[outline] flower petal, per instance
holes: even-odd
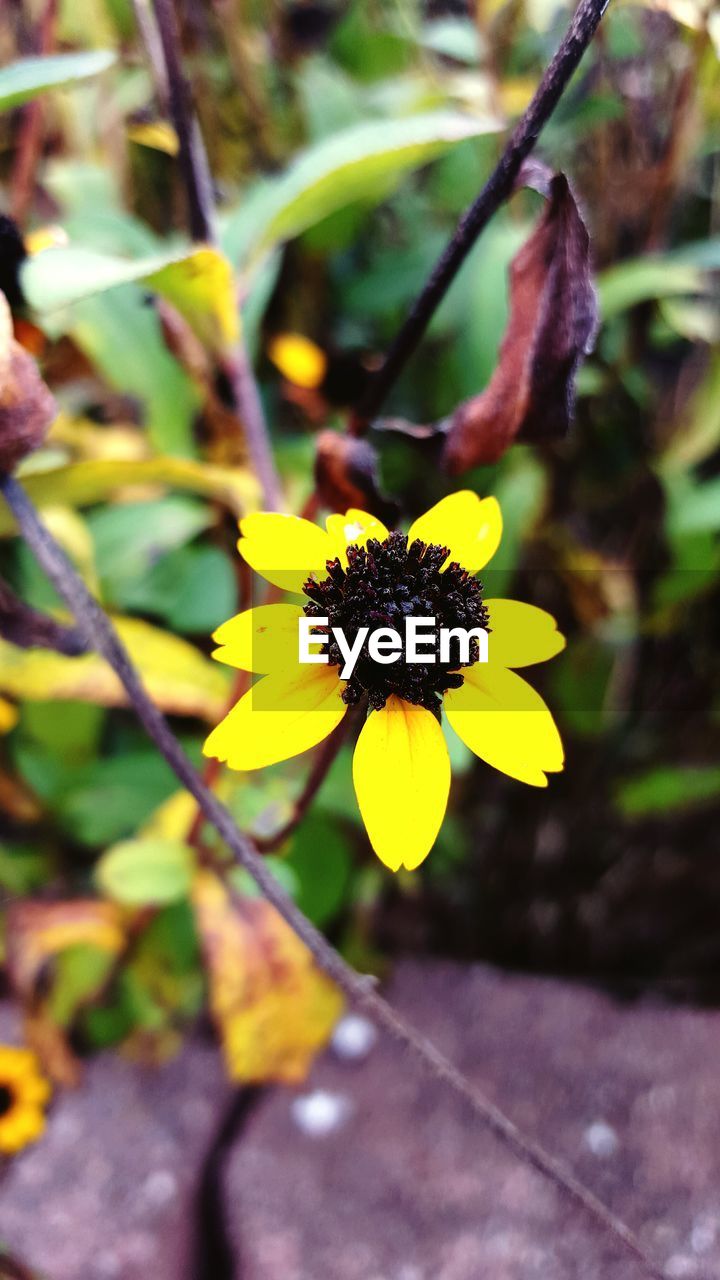
[[[346,714],[347,707],[341,698],[341,687],[336,667],[315,665],[300,668],[296,665],[292,671],[266,675],[245,694],[208,737],[203,749],[205,755],[227,763],[230,768],[243,771],[257,769],[295,756],[316,745],[330,734]]]
[[[347,564],[346,547],[351,544],[364,546],[371,537],[383,542],[388,536],[388,529],[379,519],[359,509],[348,509],[344,515],[334,513],[326,518],[327,530],[336,548],[335,554],[339,556],[343,565]]]
[[[353,777],[358,804],[373,848],[382,861],[394,872],[403,866],[412,871],[423,861],[434,844],[446,810],[450,781],[450,761],[441,727],[431,712],[392,695],[382,710],[370,713],[358,738],[353,761]]]
[[[492,663],[511,668],[521,667],[549,660],[563,650],[566,644],[565,637],[558,631],[555,619],[547,612],[535,606],[518,601],[506,599],[489,599],[485,601],[489,616],[489,654]]]
[[[21,1082],[18,1086],[18,1094],[23,1104],[42,1106],[49,1100],[51,1093],[51,1087],[49,1081],[37,1075],[33,1074]]]
[[[244,518],[240,525],[241,536],[238,547],[246,562],[268,581],[284,590],[300,593],[304,583],[311,573],[325,575],[326,562],[337,554],[333,541],[326,532],[304,518],[280,513],[256,512]]]
[[[220,647],[211,655],[219,661],[233,667],[259,674],[288,671],[297,667],[299,638],[298,619],[304,615],[300,604],[283,603],[259,606],[245,611],[223,623],[212,637]]]
[[[463,687],[445,693],[444,705],[449,723],[469,748],[488,764],[514,778],[530,785],[545,787],[548,783],[546,772],[562,771],[564,754],[560,737],[551,714],[540,695],[518,675],[502,667],[479,663],[463,672],[465,679]]]
[[[451,553],[449,562],[456,561],[470,573],[476,573],[489,561],[496,551],[502,537],[502,513],[495,497],[481,499],[472,491],[464,490],[448,495],[415,521],[410,528],[408,538],[410,543],[415,539],[448,547]]]

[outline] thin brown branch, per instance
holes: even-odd
[[[189,90],[182,68],[180,52],[180,42],[173,0],[153,0],[166,74],[169,108],[179,143],[179,157],[188,203],[188,218],[190,233],[194,240],[215,244],[216,238],[212,182],[204,144],[192,109]]]
[[[353,970],[292,901],[223,804],[204,785],[163,716],[148,695],[114,627],[43,523],[19,482],[7,476],[0,479],[0,491],[13,512],[23,536],[45,574],[72,611],[89,643],[107,660],[122,683],[139,720],[180,781],[193,797],[241,866],[249,873],[261,891],[309,949],[317,963],[353,1003],[363,1007],[376,1023],[405,1048],[418,1063],[465,1101],[474,1116],[515,1154],[553,1184],[566,1200],[578,1207],[640,1263],[654,1280],[662,1280],[663,1272],[645,1252],[635,1233],[561,1162],[525,1134],[430,1041],[407,1022],[376,992],[374,980]]]
[[[153,0],[164,64],[164,74],[156,69],[154,78],[166,81],[169,112],[179,141],[179,158],[187,197],[189,230],[193,240],[216,245],[217,240],[212,180],[206,151],[182,67],[179,36],[173,0]],[[278,510],[282,505],[280,483],[275,465],[262,403],[245,344],[241,338],[225,361],[225,371],[231,390],[233,407],[241,420],[250,458],[262,489],[265,509]]]
[[[419,344],[432,317],[469,252],[491,218],[512,193],[523,162],[533,149],[590,43],[610,0],[580,0],[572,21],[527,110],[513,132],[497,165],[477,198],[461,218],[451,239],[440,257],[390,348],[382,365],[371,379],[366,393],[348,425],[352,434],[361,434],[366,430]]]

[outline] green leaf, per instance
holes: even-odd
[[[661,766],[629,780],[620,786],[616,794],[616,802],[623,816],[637,818],[659,816],[670,812],[688,809],[716,799],[720,792],[720,766],[699,766]]]
[[[122,607],[128,610],[158,616],[173,631],[208,635],[237,610],[237,585],[231,559],[215,546],[187,546],[164,556],[139,578],[124,584]]]
[[[49,1011],[54,1022],[63,1027],[70,1027],[77,1010],[100,990],[114,963],[114,955],[89,944],[82,943],[65,947],[54,959],[54,979],[49,997]]]
[[[480,40],[478,26],[469,17],[459,18],[448,17],[433,20],[425,25],[421,38],[423,46],[430,51],[443,57],[452,59],[470,66],[478,65],[480,51]]]
[[[52,88],[64,88],[76,82],[99,74],[109,68],[116,60],[116,54],[108,49],[84,52],[25,58],[12,63],[0,70],[0,110],[9,110]]]
[[[663,455],[662,470],[668,474],[673,471],[684,471],[702,461],[713,453],[720,443],[720,351],[715,351],[711,357],[708,367],[703,378],[675,426],[675,430]]]
[[[678,260],[708,270],[715,270],[720,269],[720,235],[703,240],[693,241],[678,249],[673,256]]]
[[[182,974],[195,973],[199,960],[199,948],[194,916],[190,903],[185,899],[170,905],[156,913],[144,932],[138,951],[150,951],[154,960],[159,967],[172,973]]]
[[[678,504],[673,513],[673,531],[675,535],[685,535],[706,532],[714,532],[720,529],[720,475],[704,483],[691,486],[688,490],[685,500],[682,504]]]
[[[28,702],[23,705],[21,716],[21,731],[23,738],[35,743],[57,755],[66,763],[77,766],[87,763],[97,755],[105,716],[104,710],[89,703],[52,701],[48,702]]]
[[[321,927],[336,914],[342,905],[350,877],[351,859],[346,838],[335,822],[323,813],[316,813],[306,818],[296,830],[287,864],[297,876],[296,900],[301,910]]]
[[[310,57],[300,67],[297,79],[297,91],[302,106],[307,136],[314,143],[360,121],[363,117],[363,107],[357,88],[339,67],[319,57]]]
[[[142,405],[150,443],[159,453],[191,456],[194,452],[193,424],[201,401],[200,392],[167,349],[162,334],[158,315],[152,306],[148,306],[143,288],[132,284],[98,296],[85,298],[61,314],[62,323],[42,324],[53,339],[67,333],[110,386],[122,394],[137,398]]]
[[[92,1005],[83,1011],[81,1024],[83,1032],[87,1037],[91,1044],[98,1048],[107,1048],[118,1044],[128,1036],[133,1028],[133,1012],[128,994],[125,976],[122,974],[117,984],[118,989],[115,1004],[97,1007]]]
[[[524,541],[542,511],[547,489],[547,476],[531,449],[517,447],[509,451],[502,463],[499,475],[493,487],[503,515],[503,536],[501,544],[490,565],[484,572],[485,593],[488,598],[502,596],[507,590],[520,558]]]
[[[486,233],[472,251],[463,271],[453,285],[434,319],[433,333],[441,332],[444,325],[454,334],[446,361],[453,370],[457,369],[453,391],[456,398],[452,405],[477,393],[478,388],[489,382],[498,360],[498,353],[506,328],[508,312],[508,273],[512,260],[530,233],[532,227],[528,223],[499,218],[492,221]]]
[[[481,118],[445,111],[392,120],[376,119],[346,128],[303,151],[285,173],[255,189],[240,211],[226,224],[223,240],[231,261],[253,259],[280,243],[304,232],[339,209],[358,200],[373,203],[386,197],[407,171],[422,166],[462,140],[500,129],[500,122],[489,116]]]
[[[122,257],[75,245],[50,249],[30,257],[22,267],[22,288],[28,303],[38,312],[51,315],[81,301],[126,285],[143,283],[169,301],[184,317],[204,344],[216,351],[228,350],[239,337],[239,323],[232,270],[226,258],[213,247],[206,245],[181,247],[172,251],[134,259]]]
[[[663,465],[657,469],[664,487],[666,499],[666,509],[665,522],[668,539],[673,547],[679,542],[697,535],[715,534],[720,527],[720,475],[703,482],[696,481],[690,472]]]
[[[170,495],[160,500],[109,505],[89,513],[88,524],[95,545],[97,569],[103,589],[103,599],[117,609],[133,611],[136,586],[142,586],[153,568],[168,552],[184,546],[214,522],[213,510],[196,499],[181,495]]]
[[[562,661],[553,665],[549,678],[552,696],[549,700],[557,713],[560,723],[567,726],[580,737],[596,738],[607,732],[612,722],[612,712],[609,708],[607,693],[612,674],[614,654],[612,650],[592,637],[582,636],[563,655]]]
[[[23,486],[37,507],[54,506],[87,507],[108,500],[118,488],[159,484],[221,501],[236,517],[258,505],[257,483],[251,473],[243,469],[216,466],[192,460],[165,456],[142,460],[88,460],[24,477]],[[0,498],[0,536],[14,534],[16,525],[4,501]]]
[[[30,257],[22,267],[22,280],[23,292],[29,304],[39,312],[47,313],[63,309],[81,300],[123,285],[143,281],[149,276],[173,263],[187,258],[189,250],[165,253],[134,259],[128,259],[74,245],[49,249]]]
[[[12,896],[24,896],[41,887],[48,878],[51,867],[50,861],[45,853],[34,846],[0,844],[0,888]]]
[[[692,264],[670,257],[657,256],[626,261],[603,272],[598,279],[598,293],[601,317],[605,321],[642,302],[675,296],[702,293],[708,288],[708,283],[701,270]]]
[[[720,564],[720,550],[716,532],[720,527],[720,484],[717,478],[699,484],[694,481],[690,472],[663,466],[658,470],[666,495],[665,532],[672,554],[671,563],[656,584],[653,595],[654,603],[661,608],[675,608],[712,590],[716,583]]]
[[[26,749],[18,757],[28,778],[37,778],[39,770],[44,772],[45,785],[50,788],[47,802],[62,828],[75,840],[90,847],[106,846],[133,834],[152,812],[173,793],[174,776],[163,759],[155,753],[141,749],[104,759],[98,759],[79,769],[75,767],[57,769],[52,777],[52,758],[37,752],[32,757]]]
[[[193,867],[193,856],[189,847],[180,841],[152,838],[122,842],[106,852],[98,862],[95,874],[98,886],[105,895],[120,904],[132,906],[165,904],[177,901],[187,895],[191,882]]]

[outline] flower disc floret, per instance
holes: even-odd
[[[435,618],[435,630],[426,647],[427,661],[409,663],[402,657],[390,664],[373,661],[366,640],[354,669],[342,692],[343,701],[352,706],[367,696],[370,709],[381,710],[392,694],[439,715],[441,695],[464,684],[460,668],[479,661],[478,640],[470,641],[469,662],[461,660],[459,639],[450,638],[450,661],[442,661],[440,650],[440,630],[489,628],[488,613],[483,601],[482,584],[454,560],[444,568],[450,554],[449,548],[415,539],[411,543],[403,533],[392,532],[382,541],[372,537],[364,547],[350,545],[347,549],[347,569],[338,558],[327,563],[327,577],[320,581],[313,576],[304,583],[304,593],[310,598],[303,611],[307,617],[328,617],[328,663],[342,667],[343,658],[333,633],[340,628],[351,644],[362,627],[391,629],[402,635],[408,618]]]

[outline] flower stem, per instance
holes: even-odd
[[[248,837],[239,830],[227,808],[212,794],[192,765],[159,709],[152,702],[109,618],[91,594],[57,542],[43,524],[30,498],[14,477],[0,477],[0,492],[13,512],[23,537],[46,575],[73,613],[88,642],[106,659],[118,677],[139,720],[184,787],[188,790],[241,866],[247,870],[264,895],[309,949],[318,965],[335,982],[349,1000],[360,1006],[426,1070],[464,1100],[476,1118],[522,1160],[551,1182],[567,1201],[579,1207],[642,1265],[652,1280],[663,1280],[663,1271],[649,1258],[635,1234],[560,1161],[524,1133],[428,1039],[407,1022],[376,992],[374,979],[356,972],[299,909],[272,873]]]
[[[511,195],[522,164],[536,144],[540,133],[552,114],[594,35],[610,0],[581,0],[570,25],[529,106],[514,130],[498,163],[477,198],[462,216],[451,239],[435,265],[402,326],[391,345],[383,363],[371,379],[365,395],[348,424],[350,434],[361,435],[367,429],[417,347],[432,317],[469,252],[492,216]]]
[[[212,244],[216,242],[215,217],[211,175],[206,152],[198,124],[191,107],[188,86],[182,70],[179,35],[173,0],[154,0],[154,8],[164,61],[167,85],[168,106],[179,142],[179,157],[188,203],[188,221],[192,239]]]

